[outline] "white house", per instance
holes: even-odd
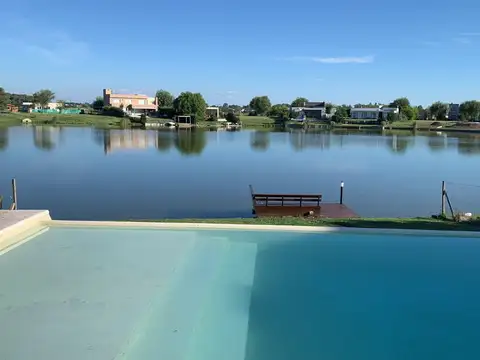
[[[379,106],[381,107],[369,108],[351,108],[350,113],[350,117],[353,119],[368,121],[372,121],[380,119],[385,119],[389,113],[398,114],[400,109],[396,108],[388,107]]]

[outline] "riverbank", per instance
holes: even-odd
[[[77,114],[51,114],[29,113],[11,113],[0,116],[0,126],[22,125],[22,119],[30,119],[33,125],[55,125],[78,126],[94,126],[104,128],[116,128],[121,127],[122,123],[126,119],[122,118],[99,115]]]
[[[202,223],[225,224],[275,225],[312,226],[346,227],[361,228],[405,229],[430,230],[465,231],[480,231],[480,221],[476,220],[465,222],[457,222],[446,220],[427,218],[369,218],[347,219],[331,219],[321,218],[314,219],[291,217],[283,218],[237,218],[215,219],[169,219],[147,220],[130,220],[134,221],[159,222],[188,223]]]

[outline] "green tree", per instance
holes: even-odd
[[[417,116],[417,112],[416,108],[412,107],[408,98],[404,97],[403,97],[396,99],[388,105],[391,107],[398,107],[401,114],[404,114],[404,118],[407,120],[416,120]]]
[[[301,107],[305,105],[303,104],[309,101],[307,98],[303,97],[297,97],[293,102],[292,100],[291,106],[294,107]]]
[[[44,108],[55,98],[55,94],[50,90],[46,89],[43,89],[38,91],[33,94],[34,102],[38,104],[43,108]]]
[[[173,95],[169,92],[165,90],[159,90],[156,92],[156,96],[158,100],[158,107],[160,108],[164,108],[173,107],[173,104],[175,99]]]
[[[94,100],[92,104],[92,108],[96,110],[100,110],[103,109],[104,105],[104,100],[102,96],[97,96],[95,100]]]
[[[203,97],[200,93],[183,92],[174,100],[173,105],[178,115],[186,115],[195,116],[196,120],[204,120],[207,105]]]
[[[176,149],[183,155],[200,155],[203,151],[206,146],[206,135],[204,131],[195,129],[188,129],[184,130],[179,130],[176,134],[174,142]]]
[[[238,124],[240,122],[240,118],[232,112],[228,112],[230,113],[227,113],[226,118],[227,122],[233,123],[234,124]]]
[[[326,114],[331,114],[333,107],[334,107],[333,104],[329,103],[326,103],[325,107],[326,111]]]
[[[271,102],[268,96],[258,96],[256,97],[255,97],[250,101],[249,106],[255,111],[257,115],[264,115],[268,113],[271,107]]]
[[[438,102],[433,103],[429,108],[429,113],[430,111],[431,117],[435,120],[444,120],[446,119],[449,107],[448,104],[437,101]]]
[[[269,114],[269,116],[278,118],[281,120],[288,120],[290,117],[290,109],[288,105],[284,104],[276,104],[271,107]]]
[[[480,101],[472,100],[468,101],[466,101],[460,105],[460,113],[462,117],[463,118],[468,121],[476,121],[480,119]]]
[[[132,112],[133,108],[133,105],[132,104],[128,104],[126,108],[126,109],[128,112]]]
[[[2,87],[0,87],[0,110],[5,110],[7,109],[7,105],[9,102],[9,97],[7,93],[6,93]]]
[[[393,122],[398,121],[400,117],[399,118],[399,114],[390,112],[388,113],[387,114],[386,121],[390,123]]]

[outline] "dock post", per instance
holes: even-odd
[[[18,209],[17,199],[17,195],[16,180],[14,177],[12,180],[12,195],[13,195],[12,199],[14,206],[15,211],[17,209]]]
[[[345,182],[341,181],[340,188],[340,204],[343,204],[343,197],[344,187],[344,183]]]
[[[445,181],[442,181],[442,190],[441,211],[441,215],[444,216],[446,215],[446,200],[445,202],[446,186]]]

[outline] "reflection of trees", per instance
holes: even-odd
[[[173,146],[173,142],[174,138],[173,137],[173,133],[170,131],[158,131],[157,136],[156,147],[159,151],[163,152],[167,151]]]
[[[458,144],[458,151],[460,154],[467,155],[475,155],[480,154],[480,138],[473,136],[471,137],[460,138]]]
[[[206,135],[204,131],[193,128],[191,129],[181,129],[177,131],[175,137],[174,144],[178,151],[183,155],[200,155],[203,151],[206,145]]]
[[[269,132],[265,131],[256,131],[252,133],[251,132],[251,137],[250,144],[252,149],[258,151],[265,151],[269,148],[270,142],[269,136]]]
[[[0,150],[3,150],[7,148],[8,146],[8,128],[0,128]]]
[[[37,126],[33,128],[34,134],[34,143],[37,148],[48,151],[53,149],[56,145],[53,139],[54,132],[57,130],[55,127],[49,126]]]
[[[409,146],[411,145],[412,141],[413,140],[409,137],[400,137],[396,135],[392,135],[394,136],[388,138],[387,141],[389,147],[392,151],[392,152],[400,154],[404,154]]]
[[[433,135],[428,137],[428,141],[427,143],[430,150],[435,151],[439,151],[447,149],[448,144],[448,140],[445,136],[441,135]]]

